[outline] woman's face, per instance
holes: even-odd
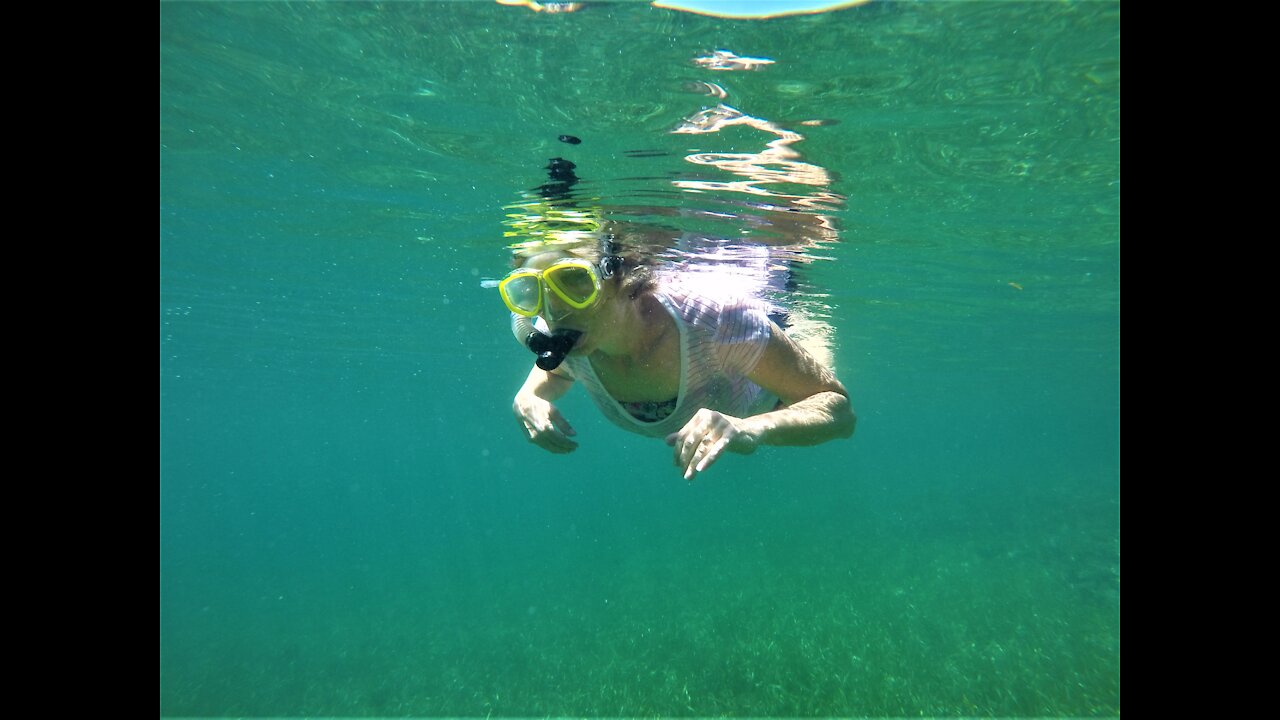
[[[598,314],[605,294],[604,287],[600,288],[595,301],[586,308],[576,308],[569,304],[556,292],[551,289],[544,277],[542,291],[542,309],[540,314],[552,331],[563,328],[586,332],[591,320]],[[592,294],[598,281],[598,273],[594,268],[590,271],[597,274],[589,277],[587,273],[577,272],[560,272],[555,275],[555,281],[572,297],[586,297]],[[541,271],[563,260],[575,258],[565,252],[549,251],[531,257],[521,267]]]

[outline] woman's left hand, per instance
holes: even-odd
[[[746,422],[742,419],[704,408],[700,410],[681,430],[666,437],[667,444],[673,446],[675,465],[684,469],[684,478],[691,481],[701,472],[711,466],[725,450],[742,454],[751,454],[756,448],[758,440],[755,434],[746,429]]]

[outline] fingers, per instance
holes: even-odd
[[[684,468],[683,475],[686,480],[691,481],[701,472],[706,470],[718,459],[730,442],[730,438],[724,437],[713,439],[705,436],[693,449],[692,454]]]
[[[526,434],[530,442],[553,453],[562,454],[571,452],[578,447],[578,443],[568,437],[553,425],[549,423],[543,427],[536,424],[525,424]]]
[[[685,479],[692,479],[691,472],[695,466],[695,460],[707,441],[708,436],[700,433],[692,433],[684,438],[678,447],[678,451],[676,459],[676,465],[684,469]]]
[[[666,437],[667,443],[673,446],[674,464],[681,469],[686,480],[693,480],[697,474],[709,468],[720,456],[730,444],[736,431],[732,423],[724,415],[704,409],[697,414],[682,430]]]
[[[552,453],[563,454],[571,452],[578,447],[578,443],[568,437],[577,433],[555,407],[548,404],[545,411],[533,410],[519,413],[518,418],[526,438],[532,443]]]
[[[695,473],[704,471],[716,461],[728,446],[730,442],[730,438],[722,437],[707,449],[700,460],[697,461],[694,467]]]
[[[565,435],[570,436],[574,436],[577,434],[575,430],[557,409],[553,406],[550,413],[550,419],[555,428]]]

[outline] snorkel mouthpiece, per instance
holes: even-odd
[[[538,356],[535,364],[541,369],[548,372],[558,367],[582,335],[581,331],[569,329],[560,329],[550,333],[543,332],[530,318],[511,313],[511,329],[515,338]]]
[[[557,368],[563,361],[582,334],[579,330],[559,329],[548,335],[536,330],[529,333],[525,340],[526,346],[538,356],[536,363],[537,367],[548,372]]]

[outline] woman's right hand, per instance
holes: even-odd
[[[553,453],[562,454],[571,452],[578,447],[578,443],[570,438],[577,433],[551,402],[539,397],[531,392],[522,391],[516,395],[513,405],[513,410],[528,440],[532,443]]]

